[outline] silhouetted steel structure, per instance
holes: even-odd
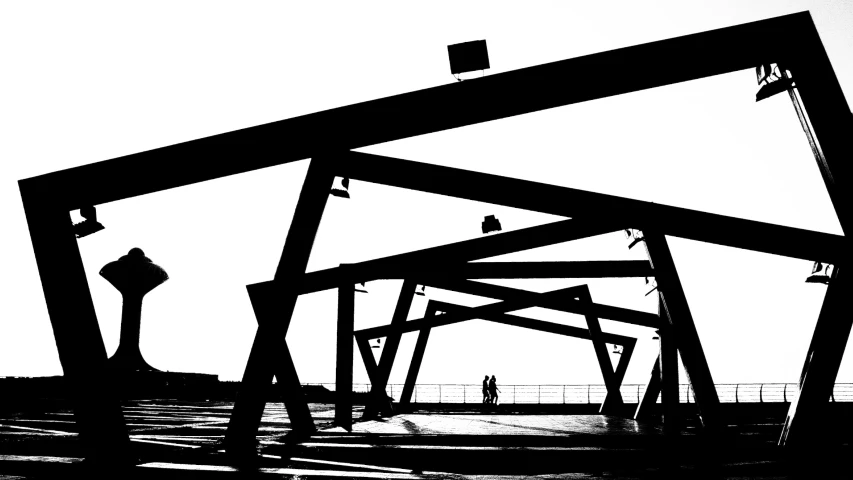
[[[89,456],[107,461],[126,458],[129,436],[116,400],[99,388],[108,362],[68,211],[298,160],[312,158],[273,281],[247,286],[259,326],[227,433],[228,447],[232,452],[252,452],[265,401],[264,393],[275,374],[295,430],[307,433],[314,428],[285,339],[297,297],[306,292],[339,288],[339,383],[346,384],[351,373],[341,361],[351,357],[352,284],[380,278],[405,278],[397,309],[387,332],[388,339],[378,366],[368,368],[375,386],[384,385],[401,334],[416,282],[429,285],[437,264],[454,272],[441,281],[502,275],[499,270],[530,267],[476,266],[465,262],[629,228],[642,229],[659,290],[662,321],[647,321],[661,332],[661,360],[650,386],[661,385],[665,406],[672,407],[671,386],[677,386],[675,351],[680,352],[705,426],[712,433],[720,427],[719,401],[666,239],[668,235],[836,265],[803,369],[797,400],[792,403],[779,443],[786,446],[815,444],[819,438],[817,415],[829,398],[853,319],[845,310],[850,289],[845,270],[850,243],[843,237],[573,189],[356,152],[356,148],[773,63],[782,63],[795,74],[796,87],[813,130],[816,161],[844,232],[851,231],[849,160],[853,155],[849,134],[853,129],[853,118],[810,16],[805,12],[556,62],[315,113],[26,179],[19,183],[47,305],[64,374],[76,385],[76,414]],[[570,217],[565,221],[308,274],[305,269],[319,222],[335,176]],[[430,316],[418,324],[431,327],[453,318],[503,314],[507,305],[558,305],[604,319],[603,311],[618,314],[612,307],[594,306],[565,294],[505,298],[497,305]],[[647,266],[619,266],[635,274]]]

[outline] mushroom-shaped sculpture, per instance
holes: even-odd
[[[169,278],[166,272],[146,257],[140,248],[132,248],[128,253],[117,260],[106,265],[100,270],[100,275],[108,281],[121,293],[123,300],[120,343],[116,352],[109,360],[111,367],[123,371],[157,371],[144,360],[141,354],[139,346],[141,318],[142,298],[149,292],[164,282]]]

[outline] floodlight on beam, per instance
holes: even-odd
[[[425,296],[425,285],[421,285],[421,290],[419,291],[415,290],[415,295],[421,296]]]
[[[459,82],[463,79],[455,75],[469,72],[488,69],[490,67],[486,43],[485,40],[474,41],[451,45],[448,45],[448,54],[450,62],[451,72]]]
[[[345,198],[350,198],[348,191],[349,182],[349,178],[345,177],[341,179],[340,184],[341,188],[333,187],[330,192],[330,194],[338,197]],[[335,181],[337,184],[337,179]]]
[[[760,88],[756,95],[756,102],[763,100],[777,94],[793,88],[794,84],[789,72],[780,68],[777,64],[763,64],[756,68],[756,74],[758,83]]]
[[[365,283],[363,282],[359,283],[362,287],[362,289],[355,288],[355,292],[364,293],[369,293],[366,289]]]
[[[628,250],[632,248],[641,241],[645,240],[644,239],[639,231],[635,229],[626,229],[625,232],[627,238],[632,240],[628,247]]]
[[[501,225],[498,219],[493,215],[489,215],[484,218],[482,224],[481,222],[482,233],[485,234],[495,231],[501,231],[502,229]]]
[[[97,232],[104,229],[104,226],[97,221],[97,216],[95,206],[88,206],[80,209],[80,214],[85,220],[73,225],[73,229],[77,238],[81,238]]]
[[[815,262],[813,266],[812,273],[805,281],[807,283],[815,283],[828,284],[830,280],[829,270],[830,266],[829,264],[824,265],[820,262]],[[820,272],[823,270],[823,273]]]

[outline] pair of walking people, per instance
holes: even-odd
[[[496,379],[494,375],[493,375],[490,380],[488,375],[486,375],[483,381],[483,403],[497,404],[499,390],[496,385]]]

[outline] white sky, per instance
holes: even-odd
[[[446,45],[486,38],[492,67],[486,75],[602,51],[810,9],[847,98],[853,96],[853,6],[843,1],[587,2],[429,2],[420,3],[316,2],[306,5],[278,2],[141,2],[132,6],[101,2],[3,4],[0,8],[0,54],[5,73],[0,84],[0,173],[0,212],[4,221],[0,315],[0,376],[61,375],[61,371],[16,183],[19,179],[294,116],[451,82]],[[840,228],[790,101],[783,94],[755,104],[755,72],[744,71],[369,147],[363,151],[544,182],[838,234]],[[307,165],[304,161],[98,206],[98,217],[107,229],[79,241],[108,354],[118,347],[121,296],[96,272],[137,245],[172,277],[145,299],[140,347],[149,363],[164,370],[215,373],[225,380],[241,379],[256,327],[244,285],[272,279]],[[797,381],[826,287],[804,283],[810,262],[671,238],[671,247],[716,383]],[[554,221],[556,217],[353,181],[349,200],[330,197],[308,268],[314,270],[481,236],[480,220],[495,213],[506,231]],[[494,373],[502,384],[602,383],[590,342],[477,321],[433,330],[418,383],[474,383]],[[336,291],[301,297],[287,338],[303,382],[333,382]],[[619,233],[504,257],[508,260],[644,259],[643,248],[629,249]],[[356,328],[388,323],[402,282],[371,282],[356,301]],[[656,312],[642,279],[589,281],[596,302]],[[649,329],[603,322],[606,331],[640,337],[625,383],[646,383],[657,349]],[[427,289],[427,297],[416,297],[409,318],[421,318],[428,298],[478,305],[485,299]],[[402,383],[416,336],[405,335],[390,382]],[[570,281],[517,281],[507,283],[540,292],[569,285]],[[531,308],[530,316],[583,326],[580,317]],[[853,359],[847,354],[837,381],[853,383]],[[355,382],[368,381],[360,360],[355,360]]]

